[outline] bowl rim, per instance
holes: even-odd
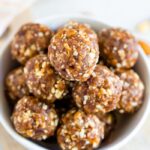
[[[47,149],[43,147],[37,144],[36,144],[29,140],[23,137],[17,133],[10,127],[5,119],[2,115],[2,105],[0,105],[0,122],[4,128],[11,136],[12,137],[19,143],[27,148],[32,149],[43,150]],[[108,149],[110,150],[118,149],[127,143],[139,130],[141,128],[149,113],[150,101],[150,93],[147,100],[147,106],[146,104],[145,109],[143,113],[143,114],[138,123],[132,131],[118,142]],[[33,20],[33,22],[38,22],[42,23],[49,22],[52,20],[61,18],[65,18],[69,19],[73,18],[87,20],[91,22],[93,21],[99,23],[104,24],[102,25],[108,26],[108,25],[102,22],[98,19],[94,17],[94,18],[90,16],[91,17],[79,14],[63,14],[61,15],[55,15],[47,17],[40,19]],[[140,50],[139,53],[141,55],[142,59],[145,64],[147,72],[148,75],[147,80],[150,86],[150,70],[148,66],[148,59],[142,50]],[[5,43],[1,49],[0,54],[0,71],[2,67],[1,59],[2,55],[2,54],[6,49],[12,38],[12,35],[6,43]],[[0,96],[3,91],[3,88],[0,88]],[[103,150],[105,150],[109,148],[102,148],[104,147],[98,149]],[[2,82],[0,82],[0,87],[3,87]],[[2,103],[0,100],[0,104]],[[0,79],[1,81],[1,77]]]

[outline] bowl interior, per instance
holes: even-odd
[[[126,115],[117,123],[117,127],[116,129],[108,140],[104,143],[100,149],[113,149],[118,148],[126,142],[135,134],[142,124],[148,112],[149,99],[150,91],[149,93],[150,85],[150,77],[148,68],[147,59],[142,51],[139,51],[139,57],[138,61],[135,66],[135,70],[137,71],[145,85],[144,100],[144,102],[141,108],[138,112],[131,116]],[[11,58],[9,45],[7,45],[2,49],[1,53],[0,62],[0,95],[1,99],[0,100],[1,122],[6,130],[19,142],[30,149],[43,149],[43,146],[49,149],[58,149],[58,146],[54,143],[49,146],[49,141],[53,141],[53,139],[48,139],[46,144],[44,141],[37,144],[22,137],[15,132],[10,121],[10,111],[4,91],[4,80],[5,76],[10,70],[16,66],[16,62]],[[109,27],[108,26],[100,22],[93,19],[82,17],[77,17],[61,16],[59,17],[51,17],[46,19],[40,20],[37,21],[37,22],[45,24],[55,30],[57,28],[70,20],[75,20],[84,23],[90,24],[92,28],[96,31],[100,30],[103,28]]]

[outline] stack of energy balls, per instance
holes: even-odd
[[[138,74],[132,69],[138,58],[138,51],[139,47],[138,43],[132,34],[120,28],[109,28],[101,30],[97,33],[87,25],[72,21],[61,27],[55,32],[43,25],[32,23],[26,24],[21,27],[14,37],[11,46],[11,51],[12,57],[20,63],[20,66],[9,73],[6,78],[6,91],[9,96],[14,108],[12,113],[11,120],[16,131],[23,136],[35,140],[44,140],[52,136],[56,136],[60,148],[64,150],[91,150],[97,148],[110,134],[110,133],[116,124],[114,111],[121,114],[125,113],[130,114],[134,113],[139,109],[143,102],[143,98],[144,86]]]

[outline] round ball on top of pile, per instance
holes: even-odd
[[[103,30],[99,32],[99,44],[101,55],[102,58],[111,66],[118,68],[126,68],[126,69],[130,68],[134,66],[138,58],[138,55],[139,45],[135,38],[132,34],[127,31],[120,28],[110,28],[106,29],[103,29]]]
[[[86,150],[90,150],[98,147],[104,137],[104,125],[97,117],[97,116],[91,114],[87,114],[81,110],[72,109],[61,119],[63,120],[61,125],[57,131],[57,139],[60,146],[63,150],[78,150],[76,149],[82,150],[80,149]]]
[[[55,70],[51,67],[50,62],[46,54],[41,54],[32,58],[27,62],[25,66],[24,71],[26,78],[26,82],[29,89],[31,93],[33,93],[34,96],[40,99],[45,101],[47,103],[51,103],[55,101],[56,99],[60,99],[64,97],[67,93],[67,84],[65,80],[61,78],[58,74],[56,74]]]
[[[23,69],[23,67],[19,67],[15,69],[10,72],[6,77],[5,83],[6,85],[6,90],[13,103],[17,102],[18,100],[19,99],[26,95],[26,96],[29,95],[29,90],[26,84],[26,81]]]
[[[48,56],[50,60],[51,63],[55,69],[64,79],[72,81],[86,81],[90,76],[94,69],[99,58],[99,52],[98,39],[96,34],[89,26],[75,22],[70,22],[65,26],[59,29],[52,39],[48,49]]]
[[[96,112],[102,113],[106,113],[116,109],[118,103],[120,99],[122,88],[122,82],[117,75],[116,75],[110,70],[105,66],[98,64],[95,69],[91,76],[87,81],[87,82],[78,83],[74,86],[73,93],[73,97],[76,103],[76,104],[79,108],[83,108],[87,113],[98,113]]]
[[[26,96],[24,97],[18,101],[16,105],[11,118],[15,129],[18,133],[25,137],[30,138],[36,140],[44,140],[51,136],[53,136],[56,128],[58,124],[59,118],[58,120],[58,116],[55,110],[51,105],[51,107],[44,103],[40,102],[37,98],[29,96]]]
[[[50,42],[51,36],[52,38],[53,32],[49,28],[44,25],[39,24],[35,23],[28,23],[21,26],[21,27],[13,39],[11,46],[11,53],[14,58],[19,62],[22,64],[25,64],[29,59],[38,54],[44,53],[47,52],[48,46]]]
[[[141,106],[143,102],[144,86],[144,85],[138,74],[135,71],[131,70],[125,70],[127,71],[118,72],[118,74],[120,78],[123,82],[123,88],[120,100],[118,104],[118,108],[120,113],[133,113],[137,111]]]

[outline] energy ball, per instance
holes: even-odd
[[[76,22],[72,22],[63,27],[58,30],[58,31],[53,37],[49,46],[48,50],[48,54],[50,61],[52,65],[55,69],[64,79],[72,81],[86,81],[90,76],[94,69],[99,58],[99,52],[98,39],[96,33],[89,27],[83,24],[80,24]]]
[[[18,101],[15,107],[14,111],[12,115],[12,121],[16,131],[23,136],[29,138],[36,140],[44,140],[51,136],[53,136],[56,128],[58,124],[58,120],[59,120],[56,112],[54,108],[49,106],[44,103],[40,102],[37,98],[29,96],[26,96],[24,97]]]
[[[116,123],[116,118],[115,114],[111,112],[112,113],[101,114],[103,113],[96,113],[96,115],[104,124],[104,135],[105,139],[109,136],[115,127]]]
[[[49,28],[43,25],[34,23],[27,23],[22,26],[16,34],[12,42],[11,47],[11,51],[12,55],[16,60],[22,64],[25,64],[29,59],[38,54],[44,53],[47,52],[48,46],[50,42],[51,36],[52,38],[53,33]]]
[[[128,70],[118,73],[119,76],[122,81],[123,79],[123,88],[120,100],[118,104],[118,108],[121,114],[122,113],[133,113],[139,109],[143,102],[143,97],[144,89],[144,85],[140,78],[138,74],[132,70]]]
[[[19,99],[26,95],[26,96],[29,95],[29,90],[26,84],[26,81],[25,76],[23,70],[23,68],[21,67],[19,67],[15,69],[10,72],[6,77],[6,82],[5,80],[6,86],[6,90],[13,103],[17,102],[18,100]]]
[[[104,124],[94,115],[85,113],[81,110],[72,109],[62,118],[63,122],[61,126],[59,128],[57,132],[57,139],[60,146],[63,150],[82,150],[80,149],[86,150],[90,150],[98,147],[104,137]]]
[[[52,67],[51,68],[50,62],[47,56],[43,54],[40,54],[30,59],[26,64],[24,70],[26,77],[26,79],[27,85],[30,91],[34,95],[38,98],[45,101],[47,103],[51,103],[55,101],[56,99],[60,99],[64,97],[67,93],[67,84],[64,79],[63,79],[58,75],[57,75]]]
[[[78,83],[74,86],[73,93],[73,97],[76,103],[76,104],[79,108],[83,108],[87,113],[106,113],[116,109],[118,103],[120,99],[122,88],[122,82],[117,75],[116,75],[112,72],[105,66],[98,64],[95,69],[91,76],[87,81],[88,82]]]
[[[101,55],[106,62],[110,65],[117,68],[130,68],[134,66],[138,58],[138,51],[139,47],[138,43],[132,34],[122,29],[118,28],[110,28],[106,29],[103,29],[103,30],[99,32],[99,43]]]

